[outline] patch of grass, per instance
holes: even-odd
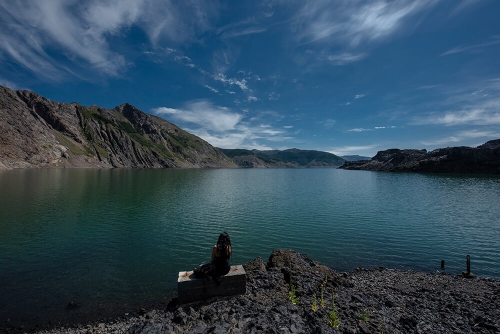
[[[133,140],[137,142],[142,146],[146,147],[151,148],[154,146],[152,142],[148,140],[139,134],[137,133],[129,133],[129,135]]]
[[[105,124],[115,124],[112,121],[100,114],[94,113],[92,113],[92,118],[93,118]]]
[[[87,152],[84,147],[74,141],[70,138],[66,136],[59,132],[56,132],[56,138],[61,145],[63,145],[68,148],[70,154],[79,155],[84,155],[89,152]]]
[[[298,301],[298,297],[296,295],[294,283],[293,285],[292,283],[290,284],[289,299],[292,303],[292,304],[297,305],[299,300]]]
[[[170,157],[168,158],[173,158],[174,156],[170,150],[164,145],[161,143],[157,144],[155,146],[159,152],[165,156]]]
[[[292,281],[292,275],[290,275],[290,283],[289,300],[293,303],[291,304],[297,305],[299,301],[297,296],[296,295],[295,286]]]
[[[358,319],[366,322],[370,321],[370,319],[368,315],[368,309],[366,308],[365,307],[359,315],[358,314]]]
[[[84,118],[92,118],[92,111],[85,107],[80,105],[77,105],[77,109],[79,113],[80,112]]]
[[[94,145],[95,148],[98,153],[101,157],[108,157],[109,154],[108,154],[107,150],[106,150],[100,146],[98,145]]]
[[[200,140],[197,138],[182,130],[176,133],[167,133],[168,136],[173,143],[176,143],[185,148],[193,148],[196,150],[200,150],[203,146]]]
[[[321,286],[321,293],[320,300],[320,304],[322,308],[325,308],[324,295],[323,290],[323,286]]]
[[[317,312],[318,308],[317,304],[316,293],[314,293],[313,298],[313,303],[311,307],[313,312]]]
[[[333,328],[337,328],[340,326],[340,322],[338,314],[336,310],[335,304],[334,301],[334,296],[332,293],[332,307],[331,311],[327,313],[327,321],[329,326]]]
[[[125,131],[125,132],[130,133],[136,133],[138,132],[136,128],[130,123],[125,121],[121,121],[120,123],[119,121],[119,127]]]
[[[378,326],[379,333],[382,334],[384,333],[384,323],[382,322],[380,322]]]
[[[114,122],[110,120],[101,114],[100,115],[101,110],[100,108],[94,109],[96,108],[92,109],[79,105],[77,105],[77,109],[82,115],[85,119],[89,119],[91,118],[96,120],[105,124],[114,124]]]

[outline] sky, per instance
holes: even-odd
[[[450,146],[476,146],[500,136],[500,1],[496,0],[317,0],[305,1],[283,0],[218,1],[170,0],[0,0],[0,85],[15,89],[28,89],[55,101],[112,108],[127,102],[147,113],[161,117],[221,148],[322,150],[339,155],[374,156],[378,151],[393,148],[433,149]]]

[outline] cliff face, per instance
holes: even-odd
[[[103,167],[158,168],[177,167],[190,168],[213,167],[235,167],[237,166],[222,153],[203,140],[160,118],[147,114],[128,104],[124,104],[111,110],[96,106],[86,107],[74,103],[70,104],[54,102],[30,91],[16,91],[0,86],[0,169],[51,167]]]
[[[379,152],[370,160],[348,162],[340,168],[351,170],[364,170],[381,171],[404,172],[456,173],[487,174],[500,174],[500,139],[490,141],[475,148],[465,147],[453,147],[437,149],[430,152],[423,150],[407,150],[391,149]]]

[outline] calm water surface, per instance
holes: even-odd
[[[10,318],[12,323],[73,321],[114,314],[166,301],[175,294],[177,272],[191,268],[210,257],[211,248],[220,232],[227,231],[231,237],[234,251],[233,264],[246,262],[260,256],[265,260],[275,248],[292,248],[340,271],[351,270],[359,266],[416,269],[430,272],[439,270],[441,258],[446,261],[446,270],[456,274],[465,269],[465,255],[471,254],[473,272],[478,275],[500,279],[500,177],[401,174],[329,169],[250,169],[184,170],[72,170],[21,170],[0,172],[0,324]],[[81,305],[77,310],[65,310],[69,300]]]

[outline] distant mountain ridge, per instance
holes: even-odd
[[[326,152],[311,150],[301,150],[296,148],[284,150],[270,150],[266,151],[239,149],[218,149],[230,158],[239,166],[243,168],[307,168],[330,167],[338,167],[344,164],[345,160],[333,154]]]
[[[371,158],[371,157],[355,155],[346,155],[344,156],[340,156],[347,161],[353,161],[370,160]]]
[[[69,104],[54,102],[30,91],[16,91],[0,86],[0,169],[51,167],[99,167],[162,168],[179,167],[190,168],[213,167],[237,167],[234,163],[218,150],[205,141],[160,118],[143,112],[128,103],[123,104],[112,109],[106,109],[96,106],[87,107],[74,103]]]
[[[500,139],[489,141],[475,148],[467,147],[454,147],[442,148],[431,151],[410,149],[403,150],[397,149],[391,149],[379,152],[370,160],[347,162],[340,168],[350,170],[364,170],[379,171],[402,172],[456,173],[485,174],[500,174]]]

